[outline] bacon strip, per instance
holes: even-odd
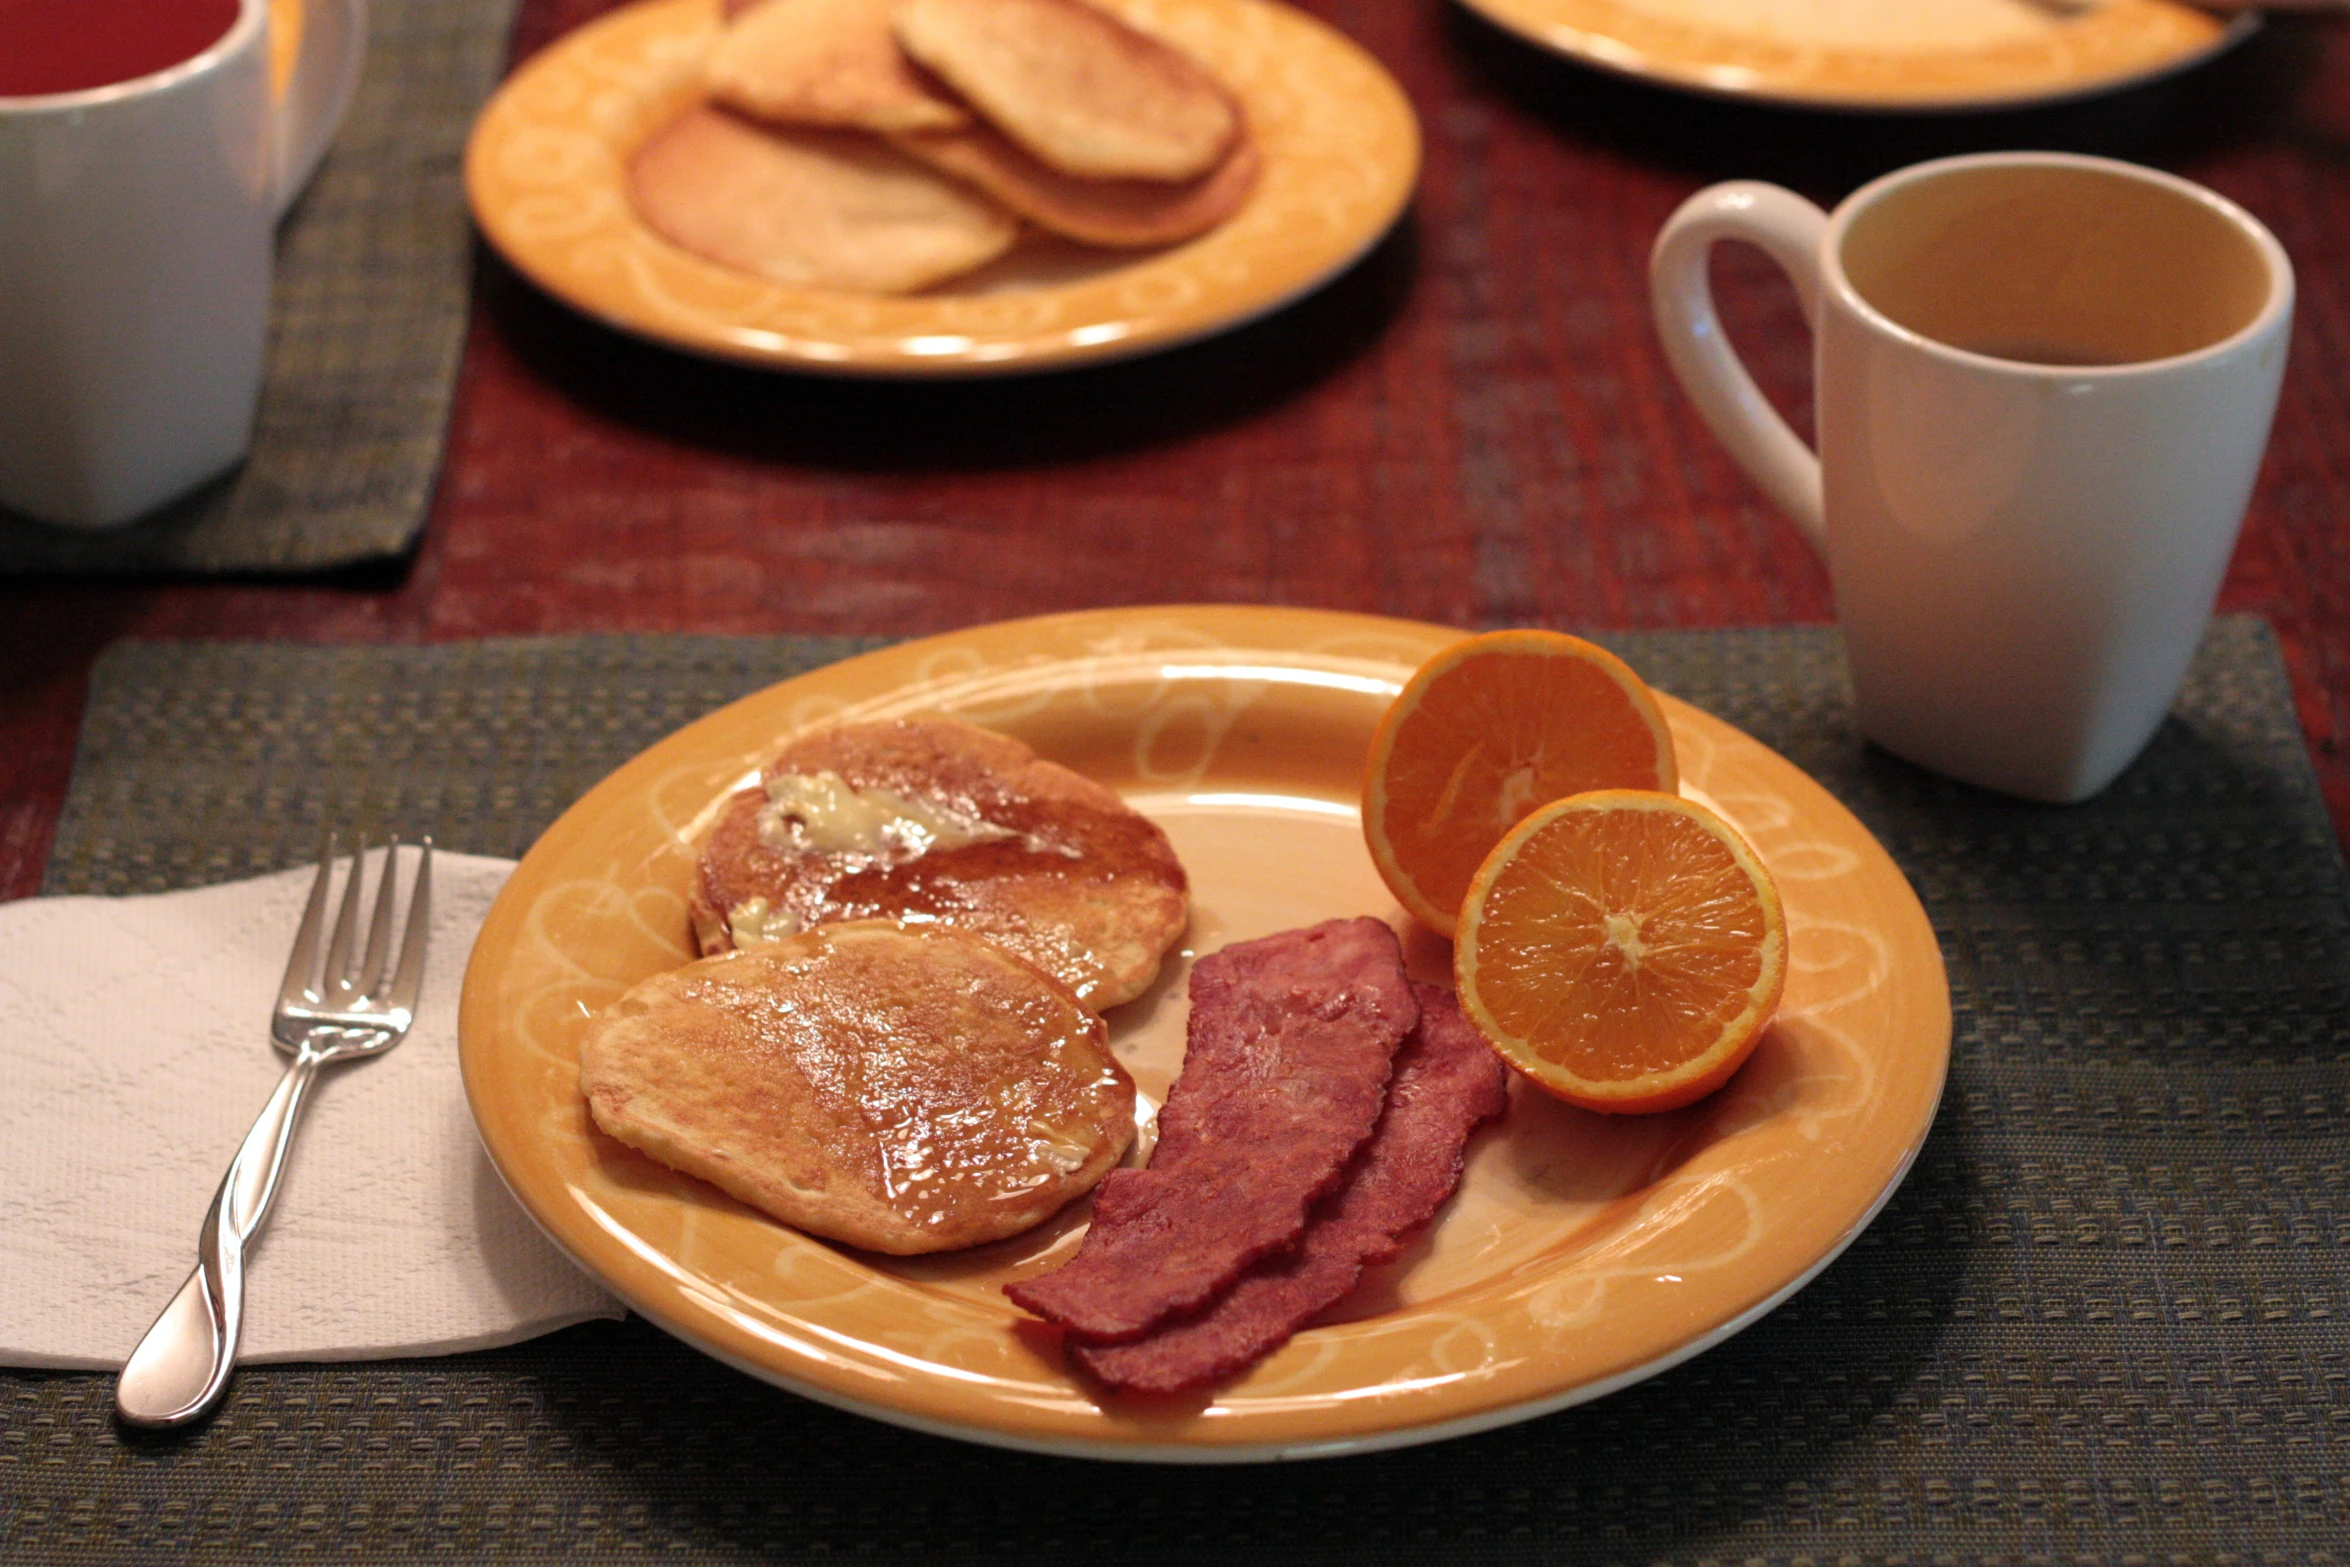
[[[1131,1339],[1216,1297],[1256,1259],[1294,1246],[1315,1201],[1333,1188],[1380,1116],[1394,1051],[1419,1018],[1395,934],[1377,919],[1337,920],[1229,947],[1199,962],[1191,978],[1192,1007],[1184,1068],[1160,1116],[1160,1140],[1148,1169],[1115,1171],[1097,1190],[1094,1218],[1077,1255],[1060,1269],[1006,1287],[1015,1303],[1095,1344]]]
[[[1506,1108],[1507,1070],[1462,1015],[1450,991],[1414,984],[1421,1022],[1398,1052],[1384,1113],[1367,1145],[1354,1157],[1345,1186],[1320,1207],[1295,1251],[1262,1259],[1201,1314],[1164,1324],[1138,1340],[1116,1345],[1072,1345],[1071,1353],[1080,1364],[1113,1388],[1173,1393],[1223,1377],[1256,1362],[1354,1287],[1365,1268],[1400,1254],[1406,1238],[1430,1220],[1459,1184],[1470,1132]]]

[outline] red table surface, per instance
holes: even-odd
[[[1420,113],[1428,150],[1419,196],[1400,228],[1354,270],[1296,307],[1236,334],[1132,364],[989,383],[899,385],[826,381],[711,365],[624,339],[547,300],[485,252],[445,468],[421,550],[405,573],[334,581],[17,579],[0,584],[0,899],[36,890],[66,783],[91,661],[121,636],[415,642],[510,634],[628,630],[914,634],[1063,608],[1175,600],[1280,601],[1458,622],[1539,622],[1573,630],[1821,622],[1833,615],[1825,574],[1803,541],[1723,456],[1672,382],[1647,320],[1645,249],[1676,204],[1714,178],[1775,178],[1827,204],[1876,173],[1931,155],[2005,147],[2057,147],[2133,158],[2205,181],[2270,223],[2295,261],[2301,286],[2293,352],[2271,450],[2220,603],[2267,616],[2283,638],[2300,716],[2339,830],[2350,830],[2343,674],[2350,661],[2350,264],[2350,24],[2277,23],[2219,63],[2120,95],[2029,112],[1895,117],[1790,112],[1667,93],[1554,60],[1435,0],[1310,0],[1393,70]],[[1727,252],[1718,264],[1726,317],[1770,394],[1805,427],[1809,345],[1788,287],[1755,255]],[[517,59],[607,7],[601,0],[525,0]]]

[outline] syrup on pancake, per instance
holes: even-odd
[[[1105,787],[1040,757],[1015,739],[950,719],[928,717],[838,726],[793,740],[764,771],[762,786],[740,792],[724,812],[701,853],[691,908],[697,942],[705,954],[750,947],[831,922],[878,918],[963,929],[991,939],[1044,971],[1097,1011],[1132,998],[1146,989],[1189,918],[1187,879],[1164,833]]]
[[[1134,1138],[1134,1085],[1107,1049],[1105,1024],[1047,976],[990,942],[958,931],[869,921],[827,926],[754,951],[701,960],[643,980],[597,1016],[581,1044],[581,1082],[596,1123],[608,1134],[797,1228],[871,1250],[903,1256],[967,1247],[1026,1231],[1095,1186]]]

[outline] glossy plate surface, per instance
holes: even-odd
[[[1869,0],[1462,0],[1471,10],[1538,45],[1598,67],[1665,85],[1739,98],[1821,107],[1911,109],[2000,107],[2058,100],[2119,88],[2182,69],[2237,42],[2258,25],[2249,12],[2226,21],[2172,0],[2099,0],[2073,11],[2059,0],[1934,0],[1917,4]]]
[[[1104,1457],[1210,1462],[1338,1453],[1434,1439],[1525,1418],[1620,1388],[1720,1341],[1790,1293],[1848,1244],[1893,1189],[1928,1130],[1945,1073],[1951,1012],[1936,941],[1907,883],[1862,826],[1804,773],[1725,724],[1668,700],[1687,792],[1709,801],[1749,835],[1781,883],[1791,932],[1791,974],[1780,1018],[1736,1080],[1712,1100],[1656,1117],[1610,1119],[1570,1109],[1519,1085],[1507,1118],[1475,1141],[1462,1190],[1422,1243],[1255,1370],[1206,1396],[1149,1402],[1100,1398],[1065,1367],[1052,1334],[1008,1305],[1000,1285],[1074,1249],[1084,1204],[1026,1237],[931,1259],[869,1258],[795,1233],[595,1132],[577,1088],[576,1049],[587,1018],[636,980],[689,958],[686,904],[697,820],[794,731],[842,719],[943,711],[1003,730],[1117,789],[1167,828],[1193,879],[1193,925],[1153,992],[1111,1014],[1113,1046],[1155,1104],[1181,1064],[1190,955],[1327,917],[1371,913],[1409,925],[1373,871],[1360,834],[1356,794],[1373,724],[1411,670],[1460,631],[1308,610],[1221,607],[1102,611],[981,627],[848,660],[757,693],[662,740],[587,794],[529,852],[486,921],[465,981],[460,1032],[466,1087],[487,1148],[517,1197],[560,1244],[640,1313],[727,1363],[814,1398],[921,1429],[1002,1445]],[[1444,978],[1449,949],[1415,933],[1405,945],[1421,977]]]
[[[1236,326],[1275,309],[1345,269],[1389,228],[1410,196],[1420,166],[1418,125],[1401,90],[1369,54],[1324,24],[1273,0],[1100,0],[1103,5],[1195,55],[1240,98],[1265,160],[1260,184],[1241,211],[1199,239],[1153,251],[1098,251],[1029,236],[999,263],[921,295],[895,297],[782,285],[709,263],[668,243],[637,219],[625,192],[626,160],[645,137],[697,99],[697,63],[720,26],[717,0],[643,0],[571,32],[519,68],[484,109],[469,144],[465,180],[476,222],[506,258],[550,293],[618,328],[692,351],[757,365],[851,375],[930,376],[1002,373],[1132,356]]]

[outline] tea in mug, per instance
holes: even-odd
[[[0,0],[0,96],[27,96],[87,90],[145,77],[198,55],[224,37],[238,18],[241,0]]]
[[[2273,280],[2261,254],[2223,210],[2102,165],[2060,162],[1983,167],[1964,178],[1899,187],[1852,216],[1839,249],[1845,276],[1856,293],[1883,316],[1926,339],[2008,361],[2064,368],[2145,364],[2202,351],[2246,329],[2273,298]]]

